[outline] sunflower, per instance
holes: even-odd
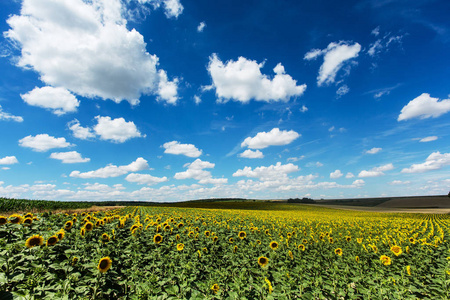
[[[44,240],[42,236],[38,235],[34,235],[30,237],[26,240],[25,246],[28,248],[31,248],[35,246],[42,245],[43,245]]]
[[[14,214],[9,217],[9,222],[15,224],[21,224],[23,220],[23,217],[21,215],[17,214]]]
[[[412,236],[410,239],[409,237],[409,242],[413,244],[417,243],[416,242],[414,238]]]
[[[58,237],[55,235],[54,235],[49,238],[48,239],[46,243],[47,246],[51,246],[55,245],[58,241]]]
[[[158,244],[162,242],[163,238],[160,234],[156,234],[153,239],[154,243]]]
[[[104,257],[102,258],[101,258],[97,267],[97,269],[102,273],[106,273],[104,272],[108,271],[112,264],[112,260],[108,257]]]
[[[168,224],[164,226],[164,230],[167,231],[169,231],[171,229],[170,224],[169,226]]]
[[[83,228],[81,228],[80,233],[81,236],[84,237],[86,232],[86,230],[83,226]]]
[[[184,225],[182,222],[178,224],[177,227],[179,229],[183,227]]]
[[[355,261],[358,262],[359,262],[360,258],[359,260],[359,256],[355,256]]]
[[[33,218],[33,214],[30,212],[26,214],[25,213],[24,218]]]
[[[229,239],[230,244],[231,243],[235,242],[234,241],[234,240],[231,236]]]
[[[271,243],[270,241],[270,247],[272,250],[276,250],[278,247],[278,243],[276,241],[272,241]]]
[[[308,243],[307,239],[303,239],[302,242],[303,244],[307,244]]]
[[[233,253],[236,253],[238,248],[236,245],[233,247]]]
[[[211,290],[216,294],[220,289],[219,285],[218,284],[214,284],[211,286]]]
[[[297,248],[299,249],[297,250],[305,251],[305,246],[303,244],[299,244]]]
[[[409,265],[406,266],[406,271],[408,275],[411,275],[411,266]]]
[[[24,219],[23,224],[26,225],[31,225],[33,221],[33,219],[29,217],[28,217]]]
[[[88,231],[92,231],[94,227],[93,223],[89,221],[84,225],[85,230]]]
[[[410,253],[410,249],[409,246],[406,246],[405,250],[407,254],[408,253],[409,254]]]
[[[292,251],[290,251],[289,249],[288,254],[291,260],[293,260],[294,259]]]
[[[380,260],[385,266],[386,264],[386,266],[391,264],[391,258],[385,255],[381,255]]]
[[[246,236],[246,232],[244,231],[240,231],[238,234],[238,235],[240,239],[244,239]]]
[[[73,225],[73,221],[67,221],[64,226],[64,229],[68,231],[70,231]]]
[[[260,240],[256,240],[256,244],[261,245],[261,241]]]
[[[207,231],[204,232],[204,235],[208,237],[211,235],[211,232],[207,230]]]
[[[334,243],[334,241],[332,237],[331,237],[328,239],[330,244]]]
[[[341,248],[336,248],[335,251],[334,251],[336,255],[342,256],[343,252]]]
[[[110,238],[108,234],[107,233],[103,233],[101,239],[103,243],[109,242],[110,240]]]
[[[177,241],[181,238],[179,234],[178,235],[177,233],[176,238]]]
[[[79,260],[79,258],[77,257],[73,257],[72,260],[72,266],[76,264]]]
[[[61,230],[57,232],[56,235],[60,241],[61,240],[64,238],[65,234],[65,233],[64,229],[59,229]]]
[[[268,265],[269,261],[270,260],[266,257],[262,256],[258,258],[258,264],[262,267],[266,267]]]
[[[217,236],[214,236],[212,240],[214,241],[212,242],[217,242],[218,238]]]
[[[374,245],[371,245],[371,247],[374,253],[377,253],[378,252],[378,248]]]
[[[178,245],[177,243],[177,249],[178,251],[182,251],[184,248],[184,244],[183,243],[179,243]]]
[[[400,256],[398,255],[402,254],[402,248],[399,246],[396,245],[392,246],[390,250],[395,254],[393,255]]]
[[[269,294],[271,294],[273,291],[273,287],[270,281],[268,280],[270,279],[265,278],[265,281],[268,287]]]
[[[265,234],[270,236],[270,232],[269,229],[266,229],[265,232]]]
[[[363,238],[357,238],[357,243],[361,244],[363,240]]]
[[[4,216],[0,216],[0,225],[5,225],[7,222],[8,221],[6,217]]]

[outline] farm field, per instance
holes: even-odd
[[[219,203],[203,203],[204,208],[155,206],[132,206],[97,212],[18,214],[0,216],[0,298],[47,299],[299,299],[444,299],[450,296],[450,254],[449,250],[450,218],[446,214],[385,213],[339,210],[327,207],[280,203],[256,202],[223,202]]]

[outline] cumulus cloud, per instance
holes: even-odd
[[[215,164],[207,161],[203,161],[197,158],[194,162],[185,164],[184,167],[188,169],[183,172],[179,172],[174,175],[174,178],[179,180],[186,179],[193,179],[198,180],[200,184],[225,184],[228,180],[225,178],[212,178],[211,172],[203,169],[210,169],[215,167]]]
[[[394,169],[394,167],[392,163],[390,163],[379,167],[375,167],[368,171],[364,170],[359,173],[358,176],[358,177],[362,178],[367,177],[376,177],[384,175],[386,175],[382,172],[387,171]]]
[[[429,142],[437,140],[439,138],[436,136],[430,136],[423,138],[418,141],[420,142]]]
[[[381,151],[382,149],[383,148],[379,148],[375,147],[371,149],[366,151],[365,153],[368,154],[375,154]]]
[[[66,89],[61,87],[54,87],[46,86],[41,88],[36,87],[31,91],[25,94],[21,95],[21,97],[27,104],[52,110],[53,113],[57,115],[61,115],[72,112],[76,112],[80,102],[77,99],[77,98]]]
[[[221,100],[225,101],[232,100],[247,103],[252,99],[265,102],[276,101],[287,101],[292,97],[302,95],[306,88],[305,84],[298,86],[296,81],[290,75],[286,74],[283,66],[280,62],[273,70],[276,75],[271,79],[266,75],[262,74],[260,69],[263,67],[263,63],[258,64],[256,61],[250,60],[240,56],[237,61],[230,60],[224,64],[214,53],[210,58],[207,69],[213,81],[212,87],[216,89],[216,94]]]
[[[0,158],[0,165],[10,165],[18,163],[18,161],[16,157],[14,156],[5,156],[7,157]]]
[[[56,148],[65,148],[70,147],[75,145],[68,143],[65,138],[61,137],[62,138],[56,138],[47,134],[39,134],[35,136],[30,135],[23,138],[19,140],[19,145],[22,147],[26,147],[38,152],[44,152]]]
[[[347,178],[353,178],[354,176],[354,174],[350,172],[348,172],[345,177],[345,178],[349,179]]]
[[[196,148],[195,145],[191,144],[181,144],[180,142],[176,141],[172,141],[163,144],[162,147],[166,148],[165,149],[164,153],[179,155],[184,155],[190,157],[199,157],[202,153],[202,151]]]
[[[424,163],[411,165],[409,168],[405,168],[400,172],[403,173],[422,173],[427,171],[436,170],[440,169],[445,166],[450,165],[450,153],[445,153],[441,154],[438,150],[437,152],[434,152],[427,157]]]
[[[74,120],[70,122],[67,124],[68,128],[72,131],[73,136],[79,139],[86,140],[90,138],[95,138],[95,133],[93,133],[91,128],[87,127],[82,127],[77,119],[74,119]]]
[[[450,111],[450,99],[446,99],[441,101],[437,98],[430,97],[430,94],[424,93],[412,100],[405,106],[403,107],[399,116],[397,120],[399,121],[406,120],[414,118],[426,119],[431,117],[436,118]]]
[[[117,143],[122,143],[132,138],[141,137],[146,137],[140,133],[133,121],[126,122],[124,118],[111,119],[111,117],[107,116],[106,117],[96,116],[97,124],[93,128],[94,132],[103,140],[111,141]]]
[[[158,74],[160,79],[158,86],[158,92],[157,90],[158,98],[157,96],[158,101],[164,101],[169,104],[175,105],[177,102],[178,98],[178,94],[177,90],[178,86],[178,78],[176,78],[172,81],[168,80],[167,74],[164,70],[160,70]]]
[[[76,151],[71,151],[67,152],[57,152],[51,153],[50,158],[55,159],[61,160],[63,164],[64,163],[68,164],[75,163],[82,163],[89,162],[91,158],[82,158],[81,154]]]
[[[339,178],[343,176],[343,173],[339,170],[335,170],[334,172],[330,173],[330,177],[331,179],[335,179]]]
[[[204,28],[206,27],[206,23],[204,22],[200,22],[200,23],[197,28],[198,33],[199,32],[203,32]]]
[[[21,49],[21,54],[17,60],[17,66],[26,69],[31,69],[39,73],[41,81],[50,86],[65,88],[75,94],[90,98],[111,99],[118,103],[125,100],[134,105],[138,104],[140,95],[154,93],[158,91],[159,76],[157,71],[158,57],[147,52],[143,36],[134,29],[128,31],[126,19],[122,16],[125,11],[122,1],[118,0],[103,1],[99,0],[90,1],[74,0],[23,0],[20,15],[12,15],[7,20],[10,29],[3,35]],[[178,0],[165,0],[163,3],[168,17],[177,17],[184,9]]]
[[[318,86],[327,85],[335,82],[335,79],[338,72],[344,65],[348,61],[352,59],[357,57],[361,49],[361,45],[357,43],[351,44],[347,42],[341,41],[338,43],[331,42],[327,48],[322,50],[318,49],[314,49],[305,54],[304,59],[307,60],[312,60],[322,55],[324,56],[324,61],[320,68],[318,77],[317,78],[317,82]]]
[[[260,132],[254,137],[248,137],[241,143],[241,147],[247,147],[251,149],[262,149],[266,148],[270,146],[276,146],[285,145],[289,144],[299,137],[302,136],[296,132],[292,130],[289,131],[285,130],[279,130],[279,128],[274,128],[269,132]]]
[[[125,179],[129,182],[134,182],[134,183],[150,185],[154,185],[159,183],[168,181],[167,177],[155,177],[148,174],[142,174],[132,173],[127,175]]]
[[[291,163],[286,164],[282,166],[281,162],[277,162],[276,165],[271,165],[268,167],[263,166],[253,169],[250,167],[245,167],[236,171],[232,176],[235,177],[246,177],[257,178],[263,181],[267,180],[271,180],[283,178],[287,178],[287,174],[299,171],[299,167]]]
[[[15,116],[9,113],[4,112],[0,104],[0,120],[11,121],[19,122],[23,122],[23,118],[19,116]]]
[[[254,151],[248,149],[244,151],[245,152],[239,154],[239,157],[254,159],[255,158],[264,158],[264,156],[262,152],[258,150]]]
[[[133,162],[128,165],[118,166],[110,164],[105,167],[92,171],[85,172],[83,173],[79,171],[72,171],[69,176],[71,177],[78,178],[88,179],[89,178],[104,178],[117,177],[132,172],[136,172],[144,170],[149,168],[147,161],[141,157],[139,157]]]
[[[409,181],[393,180],[395,181],[389,182],[390,185],[404,185],[412,183]]]

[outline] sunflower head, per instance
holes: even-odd
[[[72,260],[72,265],[75,265],[79,260],[79,258],[77,257],[73,257]]]
[[[86,230],[84,227],[80,230],[80,234],[83,238],[85,236]]]
[[[218,284],[214,284],[211,286],[211,290],[216,294],[220,289],[219,285]]]
[[[359,260],[359,256],[355,256],[355,261],[358,262],[359,262],[360,258]]]
[[[207,230],[207,231],[204,232],[204,235],[208,237],[211,235],[211,232]]]
[[[6,217],[4,216],[0,216],[0,225],[5,225],[8,221]]]
[[[217,242],[218,238],[218,236],[215,236],[212,238],[213,242]]]
[[[182,251],[184,248],[184,244],[183,243],[179,243],[178,245],[177,243],[177,249],[178,251]]]
[[[341,248],[336,248],[335,251],[334,251],[336,255],[342,256],[343,252]]]
[[[294,259],[292,251],[289,250],[288,253],[288,255],[292,261]]]
[[[71,230],[71,229],[73,225],[73,221],[67,221],[64,226],[64,229],[68,231]]]
[[[55,245],[58,241],[59,240],[57,236],[55,235],[54,235],[49,238],[48,239],[46,243],[47,246],[51,246]]]
[[[238,234],[238,235],[240,239],[244,239],[246,236],[246,232],[244,231],[240,231]]]
[[[262,267],[266,267],[268,265],[269,261],[270,260],[266,257],[262,256],[258,258],[258,264]]]
[[[230,243],[234,243],[234,239],[231,237],[230,236],[229,241]]]
[[[182,222],[178,224],[177,227],[179,229],[183,227],[184,225]]]
[[[103,233],[101,239],[103,243],[105,243],[111,240],[110,239],[110,238],[108,234],[107,233]]]
[[[380,260],[383,265],[387,265],[386,266],[391,264],[391,259],[390,257],[385,255],[381,255]]]
[[[346,239],[347,242],[350,242],[351,241],[351,237],[349,236],[347,236]]]
[[[272,241],[271,243],[270,241],[270,247],[272,250],[276,250],[278,247],[278,243],[276,241]]]
[[[363,240],[363,238],[357,238],[357,243],[361,244]]]
[[[30,212],[26,214],[22,217],[27,218],[33,218],[33,214]]]
[[[412,236],[410,239],[409,237],[409,242],[413,244],[415,244],[416,241],[415,240]]]
[[[86,231],[92,231],[94,227],[94,224],[92,222],[88,221],[85,225],[84,227]]]
[[[101,258],[98,264],[97,269],[102,273],[106,273],[104,272],[108,271],[112,264],[112,260],[108,257],[104,257],[102,258]]]
[[[60,241],[61,240],[64,238],[65,234],[65,233],[64,229],[62,229],[56,233],[56,235]]]
[[[233,247],[233,253],[236,253],[238,248],[236,245]]]
[[[298,247],[299,250],[304,251],[305,251],[305,246],[303,244],[299,244]]]
[[[374,253],[377,253],[378,251],[378,250],[377,246],[373,245],[371,247]]]
[[[32,224],[33,223],[33,219],[29,217],[28,217],[24,219],[23,222],[24,225],[28,225],[28,226]]]
[[[402,254],[402,248],[399,246],[396,245],[392,246],[390,250],[395,254],[393,255],[400,256],[398,255]]]
[[[17,214],[14,214],[9,217],[9,222],[13,224],[21,224],[23,221],[23,217],[21,215]]]
[[[156,234],[153,239],[154,243],[159,244],[163,241],[163,238],[160,234]]]
[[[410,275],[411,275],[411,266],[409,265],[407,265],[406,270],[407,274]]]
[[[31,248],[35,246],[39,246],[43,245],[44,240],[42,236],[38,235],[34,235],[30,237],[26,240],[25,246],[28,248]]]

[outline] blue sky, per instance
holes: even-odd
[[[18,0],[1,2],[0,87],[0,197],[65,200],[130,200],[173,201],[217,197],[241,197],[271,199],[295,197],[336,198],[446,194],[450,187],[450,90],[448,80],[450,76],[450,2],[445,1],[224,1],[152,0]]]

